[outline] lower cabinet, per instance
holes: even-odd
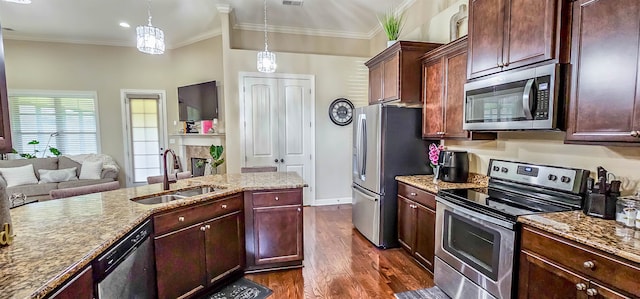
[[[637,278],[640,274],[640,269],[639,265],[627,262],[603,252],[527,226],[523,226],[522,231],[518,288],[518,299],[549,298],[568,299],[575,298],[598,298],[607,299],[640,298],[640,290],[637,286]]]
[[[59,290],[53,293],[49,298],[54,299],[90,299],[94,298],[93,281],[93,271],[91,266],[89,266],[75,276],[68,282],[62,286]]]
[[[245,212],[247,216],[246,240],[247,262],[247,271],[254,271],[301,266],[304,257],[303,246],[303,221],[302,198],[302,189],[292,189],[269,191],[245,192]]]
[[[398,182],[398,236],[401,247],[411,254],[416,260],[430,271],[433,272],[433,268],[435,244],[435,195],[414,187]]]
[[[155,248],[158,294],[158,298],[168,298],[189,297],[225,278],[229,275],[241,271],[245,266],[244,245],[244,215],[242,207],[242,199],[240,195],[236,195],[197,206],[198,214],[193,214],[193,207],[189,207],[163,214],[154,217],[156,227],[162,226],[174,217],[178,223],[178,229],[170,231],[162,235],[155,237]],[[183,223],[192,224],[184,227]]]

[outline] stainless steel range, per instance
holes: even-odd
[[[590,172],[586,170],[491,159],[488,171],[489,185],[486,191],[467,189],[440,190],[437,197],[436,240],[434,271],[435,284],[451,297],[455,299],[480,298],[495,298],[504,299],[515,298],[514,274],[517,270],[516,261],[519,242],[519,231],[516,220],[517,216],[539,213],[561,211],[576,210],[581,208],[586,192],[586,180]]]

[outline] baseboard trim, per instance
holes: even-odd
[[[314,204],[312,205],[315,206],[338,205],[341,204],[351,204],[352,202],[352,197],[346,197],[342,198],[338,198],[320,199],[316,199]]]

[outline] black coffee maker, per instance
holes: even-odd
[[[443,150],[439,154],[436,177],[444,182],[459,183],[466,183],[468,178],[469,166],[468,153],[464,151]]]

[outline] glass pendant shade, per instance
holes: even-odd
[[[149,25],[144,25],[136,27],[137,45],[137,49],[141,52],[149,54],[163,54],[165,50],[164,34],[162,30],[156,27],[153,27],[150,22]]]
[[[276,57],[274,53],[269,51],[265,49],[265,51],[262,51],[257,54],[257,68],[259,72],[268,73],[274,73],[277,67],[276,61]]]

